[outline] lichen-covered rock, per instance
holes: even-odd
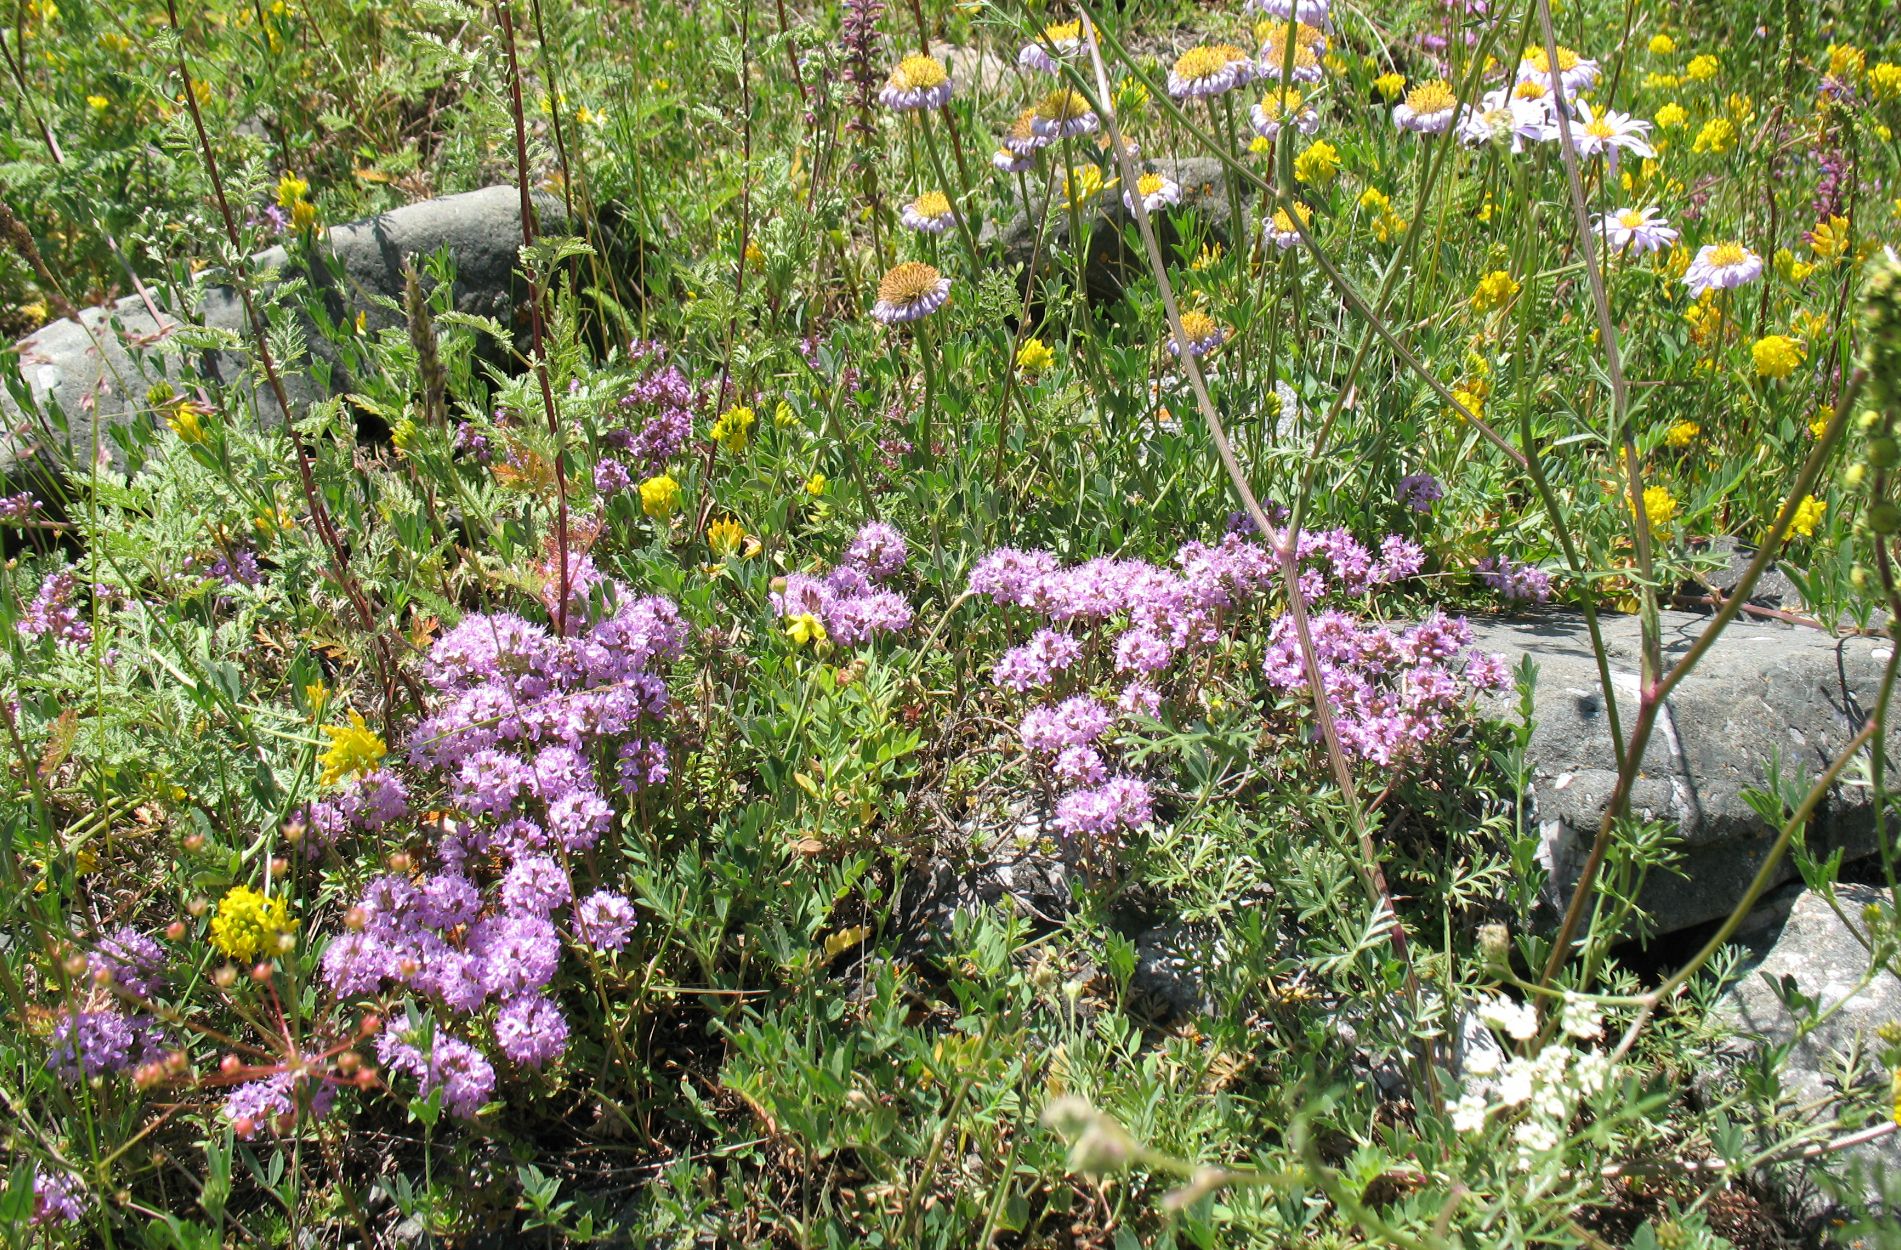
[[[1750,957],[1717,1008],[1717,1019],[1735,1031],[1739,1045],[1727,1058],[1733,1066],[1766,1049],[1791,1047],[1779,1070],[1782,1099],[1789,1106],[1819,1108],[1817,1120],[1825,1122],[1834,1115],[1844,1086],[1852,1086],[1864,1106],[1872,1095],[1879,1107],[1885,1105],[1891,1088],[1890,1074],[1876,1061],[1876,1029],[1901,1022],[1901,976],[1879,967],[1871,975],[1865,908],[1886,906],[1884,892],[1861,884],[1837,886],[1838,913],[1821,893],[1792,887],[1764,907],[1754,933],[1741,934]],[[1765,1177],[1791,1207],[1819,1223],[1844,1214],[1852,1219],[1901,1220],[1901,1134],[1890,1132],[1873,1140],[1811,1158],[1776,1164]],[[1790,1009],[1790,989],[1815,1003],[1815,1015],[1826,1017],[1819,1026],[1802,1033],[1801,1015]],[[1705,1097],[1716,1095],[1726,1081],[1715,1075],[1702,1083]],[[1835,1179],[1833,1185],[1817,1184],[1822,1169]],[[1847,1137],[1846,1129],[1827,1134],[1826,1141]],[[1839,1205],[1829,1191],[1841,1191],[1849,1200]]]
[[[247,353],[185,351],[179,333],[192,323],[250,337],[242,300],[230,288],[211,288],[191,317],[159,306],[157,318],[138,295],[46,326],[14,345],[25,393],[19,397],[0,389],[0,490],[48,486],[89,464],[95,451],[112,466],[125,465],[122,441],[136,424],[153,420],[145,395],[157,380],[179,384],[194,377],[233,386],[246,376]],[[456,262],[454,305],[461,312],[494,318],[510,328],[526,289],[516,274],[521,239],[518,189],[499,186],[418,203],[329,229],[324,238],[325,263],[295,271],[322,298],[332,324],[347,324],[362,313],[367,329],[379,329],[401,321],[379,298],[400,298],[404,260],[447,249]],[[329,366],[328,393],[343,393],[352,385],[347,371],[312,326],[305,329],[313,357]],[[284,369],[283,380],[293,408],[320,398],[326,391],[309,370]],[[292,260],[284,248],[276,246],[252,258],[256,271],[267,279],[293,276]],[[538,194],[535,212],[544,232],[567,229],[560,200]],[[261,387],[249,397],[260,420],[273,423],[283,416],[273,396]]]
[[[1743,897],[1775,834],[1742,797],[1746,790],[1763,788],[1769,769],[1778,758],[1784,777],[1816,777],[1859,730],[1874,700],[1888,640],[1864,637],[1835,638],[1816,630],[1738,620],[1672,694],[1644,755],[1630,803],[1637,816],[1674,823],[1683,856],[1682,874],[1652,873],[1640,898],[1665,933],[1725,916]],[[1615,784],[1614,755],[1600,681],[1583,618],[1555,611],[1534,616],[1474,621],[1474,644],[1516,665],[1528,655],[1538,668],[1529,762],[1532,772],[1529,798],[1542,835],[1556,905],[1568,899]],[[1839,846],[1851,857],[1874,851],[1871,804],[1852,770],[1826,799],[1807,832],[1808,849],[1820,856]],[[1603,630],[1625,735],[1636,716],[1640,678],[1639,620],[1628,616],[1604,616]],[[1666,611],[1662,617],[1666,666],[1682,655],[1710,623],[1706,616]],[[1779,875],[1785,880],[1794,871],[1785,861]],[[1509,716],[1508,699],[1492,710]]]

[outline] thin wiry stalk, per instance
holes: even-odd
[[[1631,791],[1660,712],[1671,692],[1693,669],[1737,615],[1788,534],[1796,510],[1809,493],[1846,426],[1848,417],[1866,379],[1866,370],[1857,370],[1846,386],[1826,429],[1813,446],[1762,544],[1732,592],[1685,654],[1665,673],[1642,689],[1624,760],[1598,830],[1553,941],[1538,984],[1550,986],[1568,959],[1570,946],[1593,895],[1596,879],[1613,840],[1616,824],[1627,811]]]
[[[1374,847],[1348,761],[1332,715],[1300,585],[1296,549],[1266,515],[1247,480],[1213,406],[1181,320],[1180,310],[1145,206],[1139,197],[1131,196],[1133,211],[1185,372],[1222,464],[1249,516],[1276,555],[1281,566],[1288,607],[1307,676],[1317,726],[1357,840],[1362,879],[1376,913],[1390,918],[1390,945],[1405,971],[1408,996],[1416,1015],[1424,1000],[1404,929],[1397,916],[1381,862]],[[1106,72],[1096,40],[1094,17],[1081,4],[1084,43],[1088,47],[1101,98],[1098,103],[1125,185],[1134,186],[1134,167],[1116,118]],[[1437,1076],[1429,1053],[1417,1057],[1425,1088],[1437,1099]]]
[[[1650,528],[1636,443],[1628,423],[1628,387],[1623,371],[1621,351],[1602,272],[1597,265],[1591,225],[1569,119],[1548,0],[1535,0],[1547,63],[1559,136],[1559,147],[1583,263],[1596,316],[1612,398],[1611,440],[1621,444],[1632,516],[1632,531],[1642,608],[1643,679],[1647,683],[1655,681],[1662,670],[1660,626]]]
[[[555,611],[557,631],[566,636],[570,593],[569,529],[564,440],[553,392],[544,348],[543,321],[543,294],[537,265],[524,255],[524,270],[529,289],[532,365],[542,398],[551,439],[557,500],[556,534],[558,579],[558,595]],[[510,0],[498,0],[496,7],[508,74],[509,99],[514,126],[520,220],[524,252],[533,248],[536,237],[536,223],[530,187],[524,108]]]
[[[386,635],[378,628],[373,607],[349,568],[348,554],[316,487],[311,455],[296,425],[292,406],[269,343],[268,329],[250,294],[245,274],[232,275],[255,340],[259,362],[281,413],[296,456],[300,482],[312,523],[330,556],[334,576],[355,610],[363,630],[373,638],[382,673],[386,729],[393,732],[395,684],[398,678],[398,669]],[[242,249],[241,237],[227,198],[216,158],[206,129],[185,54],[176,0],[166,0],[169,25],[175,44],[176,67],[228,243],[235,257]]]

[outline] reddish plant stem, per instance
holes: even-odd
[[[255,340],[258,360],[280,410],[295,453],[301,488],[315,528],[331,559],[333,575],[353,607],[365,632],[373,639],[382,672],[386,731],[393,733],[395,683],[399,674],[386,635],[378,629],[373,607],[348,567],[348,554],[317,489],[310,452],[295,424],[292,406],[268,340],[267,328],[255,304],[243,275],[234,275],[234,282]],[[227,198],[184,52],[176,0],[166,0],[168,17],[176,44],[176,66],[182,84],[184,101],[191,116],[228,243],[235,253],[242,251],[241,237]],[[411,691],[420,700],[420,691]]]
[[[543,401],[549,433],[553,441],[553,458],[557,503],[556,531],[558,576],[558,595],[555,611],[557,632],[566,636],[570,592],[569,527],[563,436],[544,352],[542,291],[535,265],[525,262],[524,270],[529,286],[532,365]],[[535,244],[535,219],[530,188],[524,108],[510,0],[498,0],[496,7],[509,74],[510,102],[514,125],[521,227],[525,251]]]

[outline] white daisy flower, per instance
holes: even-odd
[[[1478,110],[1466,114],[1459,123],[1458,134],[1462,141],[1473,146],[1509,140],[1512,154],[1522,153],[1526,142],[1548,141],[1556,131],[1548,101],[1543,98],[1524,98],[1502,88],[1485,94]]]
[[[1646,139],[1651,123],[1613,110],[1595,111],[1587,100],[1577,102],[1578,119],[1570,127],[1572,140],[1578,153],[1586,157],[1605,155],[1609,171],[1616,171],[1619,151],[1629,151],[1641,157],[1654,158],[1657,152]]]
[[[1595,225],[1609,249],[1618,253],[1628,252],[1639,255],[1658,251],[1674,243],[1680,235],[1654,208],[1627,208],[1604,214]]]
[[[1133,213],[1135,199],[1139,197],[1145,210],[1151,214],[1166,206],[1179,205],[1181,194],[1179,184],[1161,173],[1152,172],[1139,175],[1134,192],[1124,190],[1123,201],[1129,212]]]

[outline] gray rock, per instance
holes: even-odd
[[[1163,1023],[1212,1012],[1214,1008],[1207,981],[1229,955],[1216,927],[1178,922],[1147,929],[1136,938],[1135,963],[1127,988],[1131,1006]]]
[[[1901,1020],[1901,976],[1881,969],[1865,987],[1860,984],[1871,965],[1862,910],[1885,899],[1882,891],[1859,885],[1837,886],[1837,902],[1857,930],[1849,929],[1820,893],[1791,887],[1764,908],[1744,948],[1752,953],[1743,974],[1720,1001],[1715,1017],[1736,1032],[1736,1043],[1723,1057],[1731,1068],[1761,1048],[1792,1045],[1780,1070],[1781,1090],[1786,1104],[1820,1106],[1819,1118],[1829,1119],[1844,1088],[1854,1088],[1862,1105],[1884,1103],[1891,1079],[1876,1058],[1875,1028]],[[1901,1219],[1901,1134],[1890,1133],[1883,1138],[1814,1158],[1776,1165],[1765,1178],[1792,1208],[1817,1223],[1844,1213],[1851,1218]],[[1798,1021],[1776,988],[1786,981],[1832,1016],[1797,1041]],[[1850,1199],[1845,1212],[1827,1194],[1845,1187]],[[1826,1187],[1817,1184],[1817,1170],[1825,1170],[1836,1182]],[[1720,1076],[1705,1084],[1705,1096],[1725,1080]]]
[[[1717,562],[1716,567],[1702,576],[1707,586],[1694,580],[1687,581],[1679,590],[1682,595],[1699,598],[1707,596],[1712,588],[1726,598],[1732,595],[1758,550],[1731,537],[1717,537],[1704,545],[1702,554]],[[1758,580],[1747,602],[1754,607],[1800,611],[1804,605],[1793,584],[1776,568],[1771,565]],[[1713,607],[1704,610],[1714,613]]]
[[[230,386],[246,376],[247,356],[238,352],[186,352],[176,339],[188,322],[182,313],[160,307],[156,320],[138,296],[43,327],[14,346],[26,391],[22,397],[0,391],[0,489],[53,484],[70,470],[87,465],[96,438],[104,459],[119,468],[127,462],[121,442],[153,419],[144,397],[150,385],[162,379],[176,384],[198,378]],[[512,186],[497,186],[412,205],[332,228],[326,234],[327,263],[299,274],[322,298],[330,321],[345,325],[361,312],[371,330],[400,323],[400,316],[377,302],[377,297],[401,298],[403,260],[447,248],[456,260],[455,307],[461,312],[492,317],[513,328],[525,289],[516,274],[520,236],[519,192]],[[203,294],[195,323],[249,337],[242,301],[234,290],[214,287]],[[329,345],[307,324],[306,335],[314,357],[331,366],[330,393],[348,390],[352,381]],[[283,370],[293,408],[322,397],[324,389],[307,370]],[[262,277],[290,276],[291,259],[280,246],[252,258]],[[535,210],[544,232],[568,228],[559,200],[539,194]],[[273,396],[256,393],[250,397],[260,419],[271,423],[283,417]]]
[[[1773,840],[1773,830],[1743,801],[1744,790],[1763,787],[1770,764],[1779,754],[1784,776],[1815,778],[1863,725],[1877,690],[1885,639],[1831,637],[1819,631],[1737,620],[1672,695],[1648,747],[1632,795],[1632,810],[1644,818],[1674,822],[1683,854],[1682,875],[1652,873],[1639,898],[1664,933],[1727,915],[1743,896]],[[1503,655],[1512,666],[1528,655],[1539,667],[1530,751],[1532,809],[1541,831],[1556,905],[1568,899],[1615,784],[1614,756],[1597,671],[1583,619],[1572,613],[1473,621],[1476,646]],[[1806,834],[1807,848],[1820,856],[1839,846],[1851,857],[1874,851],[1872,810],[1865,787],[1852,767],[1818,811]],[[1640,663],[1638,618],[1609,615],[1601,618],[1623,726],[1627,734],[1637,709]],[[1704,616],[1667,611],[1662,617],[1666,666],[1688,649],[1709,622]],[[1785,859],[1780,877],[1793,875]],[[1494,711],[1513,715],[1503,702]]]
[[[997,110],[992,106],[1000,99],[1025,97],[1029,94],[1024,85],[1028,80],[1012,59],[1005,58],[992,50],[934,42],[930,51],[942,62],[956,85],[960,95],[972,101],[974,114],[980,116]],[[983,140],[979,138],[966,143],[973,156],[986,156]]]
[[[1221,162],[1214,157],[1166,158],[1138,162],[1140,170],[1162,172],[1181,186],[1181,204],[1150,216],[1166,259],[1183,238],[1182,227],[1191,214],[1200,223],[1202,239],[1229,247],[1233,244],[1227,174]],[[1091,301],[1109,302],[1118,297],[1126,281],[1148,269],[1139,241],[1131,248],[1123,230],[1134,221],[1123,201],[1120,184],[1081,212],[1091,242],[1084,278]],[[1043,189],[1033,178],[1028,184],[1032,202],[1026,207],[1013,193],[1000,222],[986,222],[979,241],[982,246],[1000,248],[1005,266],[1028,266],[1033,256],[1041,215]],[[1069,214],[1063,207],[1060,184],[1055,189],[1040,267],[1069,266]],[[1243,213],[1248,213],[1251,194],[1242,188]],[[1096,135],[1076,141],[1094,146]]]

